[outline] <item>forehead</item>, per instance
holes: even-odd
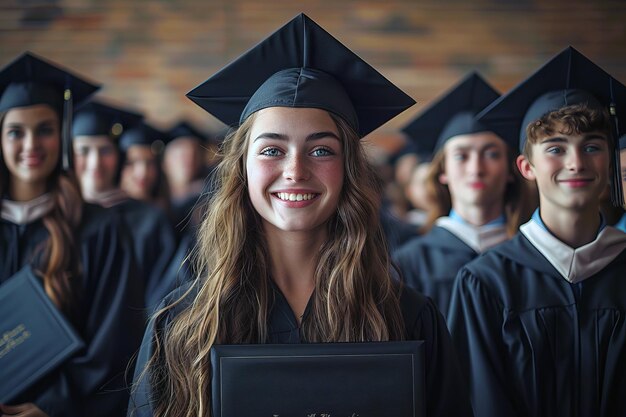
[[[483,148],[486,146],[496,146],[500,148],[506,148],[506,143],[498,136],[492,132],[478,132],[478,133],[459,135],[448,139],[444,147],[444,149],[452,150],[462,148]]]
[[[166,154],[169,151],[176,150],[191,149],[195,149],[200,147],[200,142],[196,139],[192,137],[188,136],[182,136],[175,139],[166,145],[165,150]]]
[[[334,121],[326,110],[311,108],[271,107],[257,111],[251,130],[252,140],[262,133],[276,133],[288,136],[305,136],[313,132],[328,131],[335,133],[338,137],[338,130]]]
[[[36,124],[45,121],[51,120],[58,123],[58,116],[55,110],[50,106],[43,104],[41,104],[30,106],[13,108],[7,111],[4,117],[4,125],[11,123],[28,125],[29,124]]]
[[[74,146],[87,147],[94,147],[115,146],[111,140],[108,136],[102,135],[97,136],[77,136],[73,138],[73,142]]]
[[[156,157],[152,151],[150,146],[146,145],[133,145],[126,151],[127,159],[156,159]]]
[[[540,145],[557,141],[565,143],[576,143],[594,140],[600,140],[605,141],[608,139],[605,133],[600,131],[584,132],[573,132],[567,130],[561,126],[561,129],[555,129],[554,133],[540,136],[537,141],[536,144]]]

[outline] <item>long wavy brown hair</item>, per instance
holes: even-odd
[[[61,170],[60,155],[59,162],[48,182],[48,189],[52,194],[54,202],[54,208],[43,217],[42,221],[49,234],[48,238],[36,247],[29,262],[33,263],[35,273],[42,278],[45,292],[53,302],[75,325],[79,325],[78,299],[81,289],[81,277],[80,252],[75,232],[79,227],[82,216],[82,201],[76,180]],[[10,195],[10,174],[0,148],[0,196]],[[0,128],[3,133],[4,113],[0,119]],[[61,116],[56,112],[59,117],[59,132]],[[59,144],[61,142],[59,133]]]
[[[198,277],[193,286],[183,297],[156,314],[156,322],[171,315],[170,309],[175,308],[186,297],[193,297],[192,303],[170,321],[163,333],[157,334],[153,341],[154,353],[142,376],[149,378],[155,404],[155,416],[210,416],[210,350],[213,344],[265,343],[268,336],[268,316],[272,301],[269,259],[260,217],[254,210],[249,198],[246,177],[246,158],[250,131],[255,119],[254,113],[232,134],[227,137],[222,147],[223,159],[217,168],[215,189],[199,232],[199,241],[194,257],[195,270]],[[345,171],[344,186],[336,212],[327,222],[328,238],[318,254],[312,305],[309,318],[302,323],[302,335],[307,342],[335,342],[401,340],[404,336],[404,325],[399,305],[399,286],[392,281],[385,239],[378,218],[381,190],[381,184],[365,157],[358,135],[341,119],[331,114],[338,128],[342,141]]]
[[[515,161],[516,156],[514,150],[507,146],[507,159],[508,173],[514,180],[507,183],[503,197],[507,232],[508,236],[513,236],[517,231],[520,225],[529,219],[532,212],[536,206],[536,198],[517,169]],[[441,148],[434,156],[426,180],[426,188],[432,203],[428,213],[428,217],[420,233],[426,233],[433,227],[436,220],[440,217],[448,215],[453,206],[448,186],[440,182],[439,178],[445,171],[445,148]]]

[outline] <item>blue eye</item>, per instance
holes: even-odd
[[[585,152],[590,153],[596,152],[601,150],[601,148],[599,146],[595,145],[587,145],[583,148]]]
[[[90,149],[87,147],[80,147],[79,149],[78,147],[77,153],[78,155],[85,156],[89,154]]]
[[[500,159],[502,154],[500,153],[502,152],[494,151],[490,151],[485,154],[487,158],[494,160]]]
[[[458,161],[463,161],[467,159],[467,155],[463,153],[456,153],[452,155],[453,160]]]
[[[50,126],[42,126],[37,129],[37,135],[40,136],[51,136],[54,132],[54,128]]]
[[[7,138],[11,140],[16,140],[22,138],[23,134],[23,130],[14,128],[9,130],[6,133]]]
[[[312,153],[312,155],[318,157],[334,155],[334,152],[327,148],[325,148],[321,147],[323,148],[318,148],[313,150]]]
[[[273,157],[280,156],[281,154],[280,150],[274,147],[270,147],[263,149],[260,153],[261,155]]]
[[[552,154],[560,154],[564,151],[559,147],[551,147],[547,149],[546,148],[546,152]]]

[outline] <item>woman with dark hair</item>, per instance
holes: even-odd
[[[214,344],[351,342],[406,340],[425,340],[425,407],[429,416],[471,414],[445,323],[430,300],[395,283],[379,218],[380,182],[366,159],[360,138],[414,103],[406,95],[303,14],[298,16],[276,33],[188,94],[194,101],[226,123],[240,125],[223,143],[223,158],[216,170],[216,185],[200,229],[195,266],[197,277],[188,290],[173,296],[156,315],[144,339],[136,370],[137,385],[128,412],[135,416],[205,416],[211,413],[211,381],[208,354]]]
[[[96,87],[62,69],[27,52],[0,71],[1,150],[0,155],[0,292],[10,279],[31,270],[55,306],[83,341],[84,347],[58,367],[10,400],[12,405],[0,405],[1,414],[40,416],[104,416],[119,415],[124,412],[127,399],[125,372],[128,362],[139,343],[143,326],[141,281],[133,279],[134,269],[127,238],[118,232],[119,220],[99,207],[84,204],[70,170],[69,123],[73,104],[84,99],[95,91]],[[13,375],[0,375],[1,380],[9,380]]]
[[[486,250],[506,240],[515,233],[524,215],[524,184],[514,165],[514,151],[507,143],[475,119],[475,115],[500,95],[476,73],[472,73],[426,110],[404,130],[420,141],[431,144],[434,155],[425,179],[430,205],[427,221],[422,228],[425,234],[408,242],[392,255],[401,271],[405,284],[433,298],[444,317],[447,313],[454,280],[460,268]]]
[[[169,191],[166,178],[161,166],[162,155],[167,137],[166,133],[145,122],[141,121],[123,133],[119,141],[119,147],[123,154],[124,160],[121,175],[121,188],[131,197],[160,207],[169,214],[170,210]]]

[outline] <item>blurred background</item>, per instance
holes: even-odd
[[[477,69],[497,88],[503,92],[519,83],[546,60],[567,46],[572,45],[622,82],[626,82],[626,0],[591,1],[467,0],[309,0],[302,2],[290,0],[0,0],[0,66],[27,50],[40,54],[104,85],[101,95],[144,111],[151,122],[158,126],[168,125],[184,116],[208,130],[218,131],[224,126],[189,101],[184,94],[300,12],[304,12],[414,98],[419,103],[371,135],[370,139],[390,152],[401,145],[397,131],[431,101],[454,84],[469,70]]]

